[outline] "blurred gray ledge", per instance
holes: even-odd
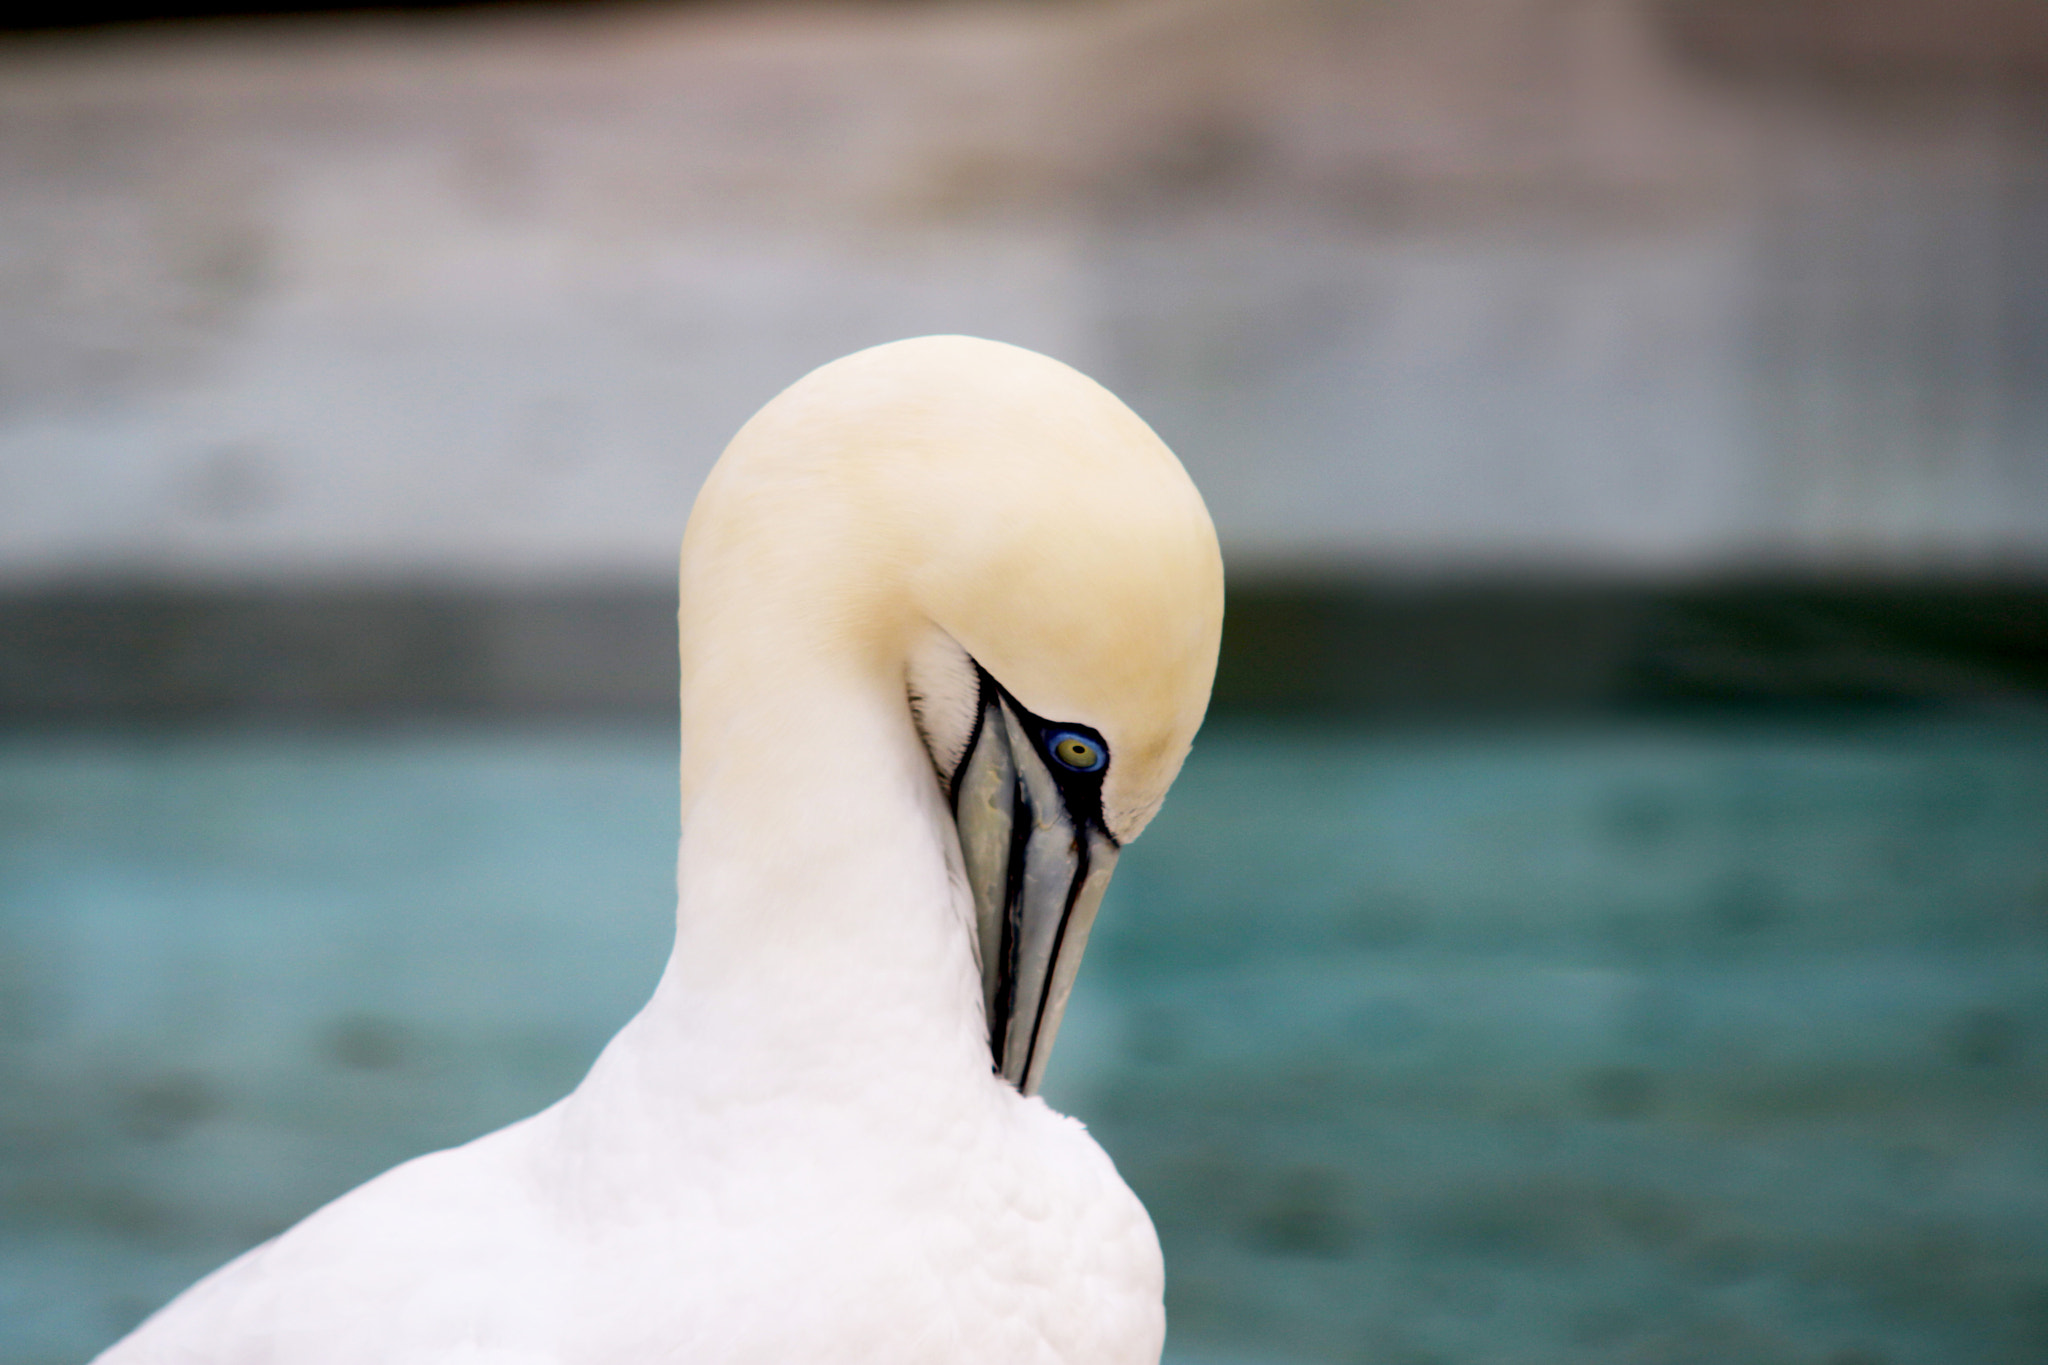
[[[1152,422],[1204,491],[1235,569],[1499,575],[1503,563],[1643,581],[1712,580],[1799,565],[1821,574],[1987,574],[2048,561],[2048,41],[2036,6],[2013,1],[1445,0],[1433,5],[1333,5],[1324,0],[1078,0],[1074,3],[589,6],[12,36],[0,59],[0,583],[664,582],[693,492],[731,432],[782,385],[840,353],[905,335],[958,330],[1015,341],[1077,364]]]
[[[1573,716],[1697,708],[1963,707],[1997,715],[2048,711],[2048,586],[2021,583],[1749,581],[1667,586],[1525,581],[1375,582],[1298,578],[1233,589],[1215,697],[1220,710],[1396,717],[1464,715]],[[547,716],[672,716],[677,672],[672,592],[636,587],[491,590],[450,587],[209,590],[102,586],[0,592],[0,724]]]

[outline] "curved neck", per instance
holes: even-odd
[[[883,1077],[989,1075],[989,1052],[973,938],[973,914],[951,818],[909,708],[905,671],[910,642],[925,621],[910,601],[909,567],[928,557],[910,540],[877,542],[871,468],[805,423],[755,420],[737,436],[701,491],[683,540],[679,618],[683,817],[676,947],[654,999],[615,1045],[655,1087],[700,1098],[780,1087],[810,1103],[856,1102]]]
[[[693,640],[686,606],[685,639],[697,647],[697,666],[685,665],[683,809],[676,946],[656,995],[617,1045],[635,1057],[634,1081],[703,1103],[799,1094],[816,1103],[862,1103],[885,1079],[988,1074],[989,1062],[969,899],[952,822],[898,677],[820,644],[801,620],[754,617],[725,641]]]

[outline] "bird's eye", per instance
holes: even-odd
[[[1107,761],[1106,752],[1100,743],[1082,735],[1069,731],[1059,731],[1050,736],[1051,752],[1057,761],[1069,769],[1079,772],[1092,772],[1100,770]]]

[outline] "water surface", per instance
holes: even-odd
[[[2048,1358],[2048,732],[2028,724],[1871,721],[1385,732],[1238,722],[1211,725],[1159,822],[1122,860],[1048,1084],[1049,1098],[1088,1121],[1152,1210],[1168,1253],[1173,1356],[1197,1362],[1725,1362],[1729,1365],[2016,1365]],[[676,798],[672,727],[14,735],[0,739],[0,1359],[15,1365],[83,1359],[205,1270],[392,1163],[531,1113],[564,1092],[654,985],[670,937]]]

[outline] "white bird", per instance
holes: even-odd
[[[1204,503],[1172,453],[1133,412],[1084,375],[1030,351],[968,337],[927,337],[874,348],[822,367],[777,397],[739,432],[704,485],[683,538],[680,605],[683,818],[676,945],[659,987],[571,1095],[531,1119],[390,1170],[204,1279],[99,1358],[103,1365],[619,1365],[647,1363],[1131,1365],[1158,1360],[1164,1333],[1161,1254],[1149,1218],[1091,1136],[1034,1096],[1114,857],[1154,815],[1207,706],[1221,625],[1222,564]]]

